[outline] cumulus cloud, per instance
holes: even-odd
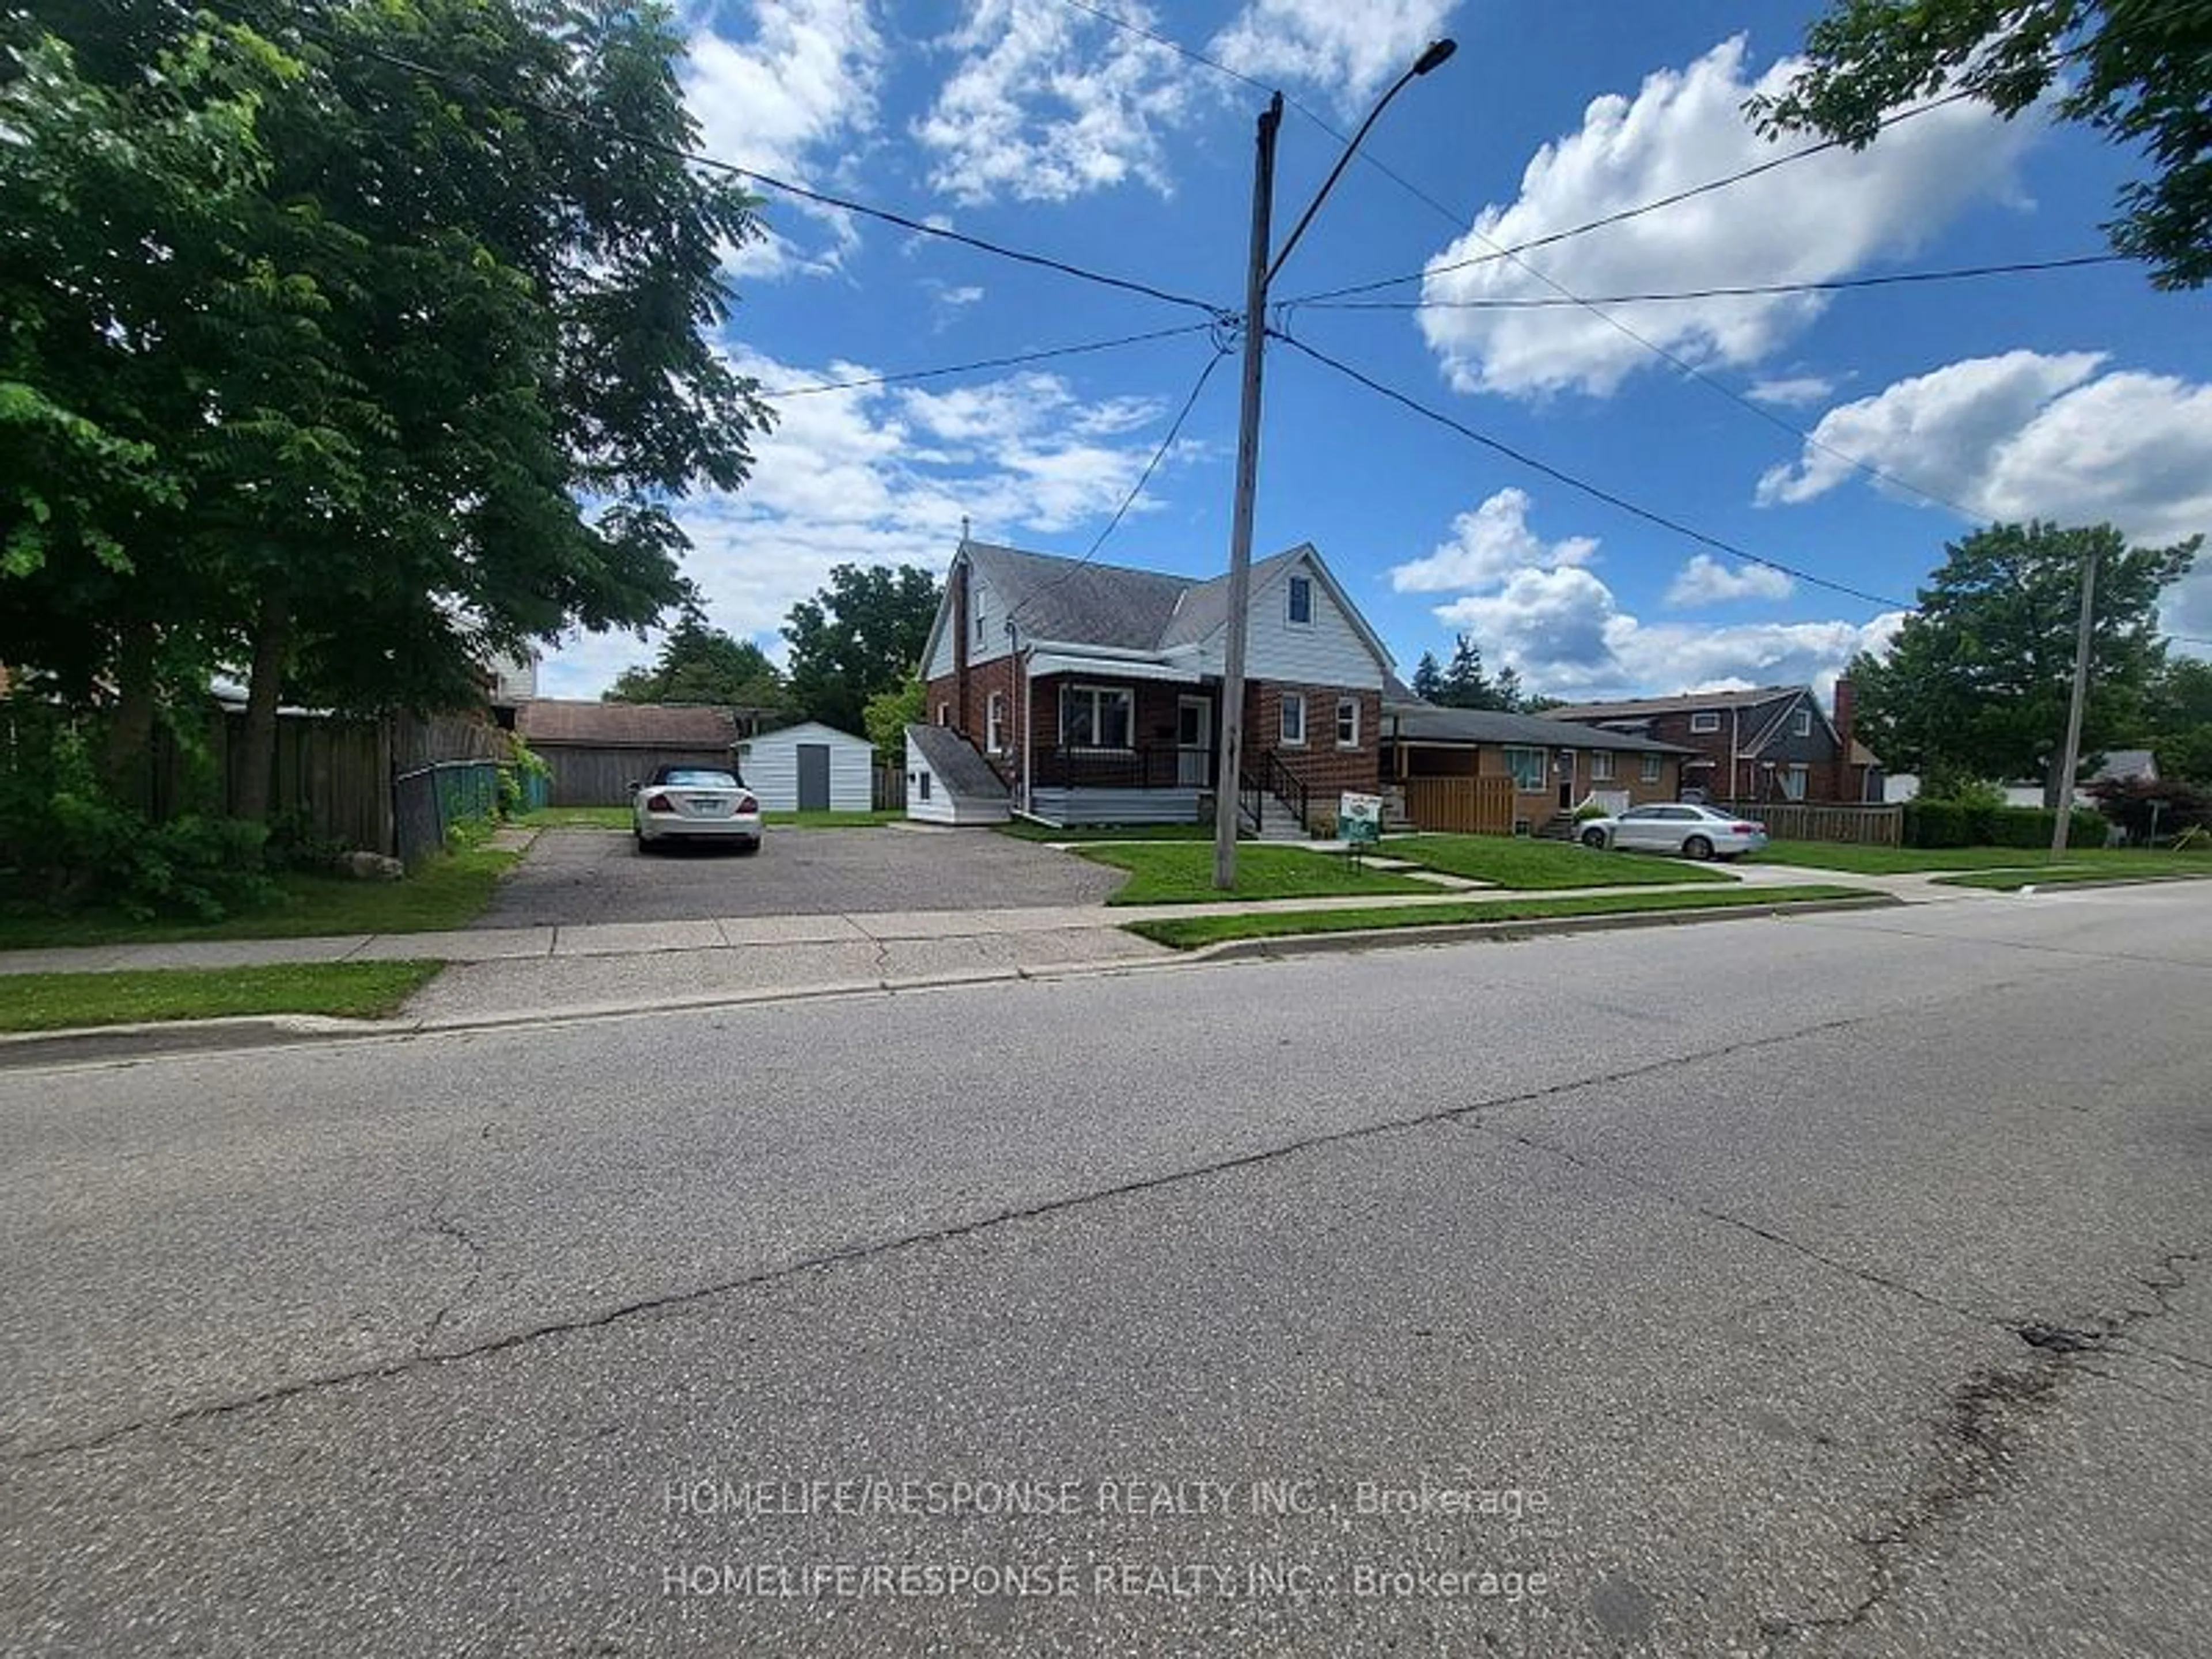
[[[777,651],[777,632],[792,604],[823,586],[836,564],[911,563],[941,569],[957,544],[963,518],[972,518],[978,534],[1048,539],[1105,520],[1139,477],[1167,415],[1164,404],[1127,398],[1084,400],[1056,376],[1027,374],[944,393],[875,386],[780,399],[778,426],[757,441],[754,479],[739,493],[706,492],[679,503],[678,517],[694,544],[685,568],[703,591],[714,623]],[[540,678],[548,696],[595,696],[623,666],[645,659],[650,649],[627,636],[584,636],[550,654]],[[750,353],[732,353],[732,367],[772,387],[865,379],[873,371],[849,361],[796,367]],[[1136,505],[1146,511],[1164,476],[1201,447],[1180,444]]]
[[[1753,382],[1747,392],[1753,400],[1783,407],[1802,407],[1826,401],[1835,391],[1833,380],[1818,374],[1765,378]]]
[[[1441,35],[1457,0],[1363,0],[1355,6],[1340,0],[1253,0],[1212,42],[1209,52],[1231,69],[1256,78],[1304,82],[1330,89],[1341,110],[1362,110],[1376,91],[1406,70],[1430,42]]]
[[[945,42],[960,58],[933,105],[914,127],[915,137],[934,155],[932,184],[966,204],[1007,198],[1057,202],[1135,180],[1166,195],[1171,187],[1162,138],[1192,107],[1192,82],[1173,49],[1052,0],[981,0],[964,25]],[[1158,26],[1149,8],[1123,1],[1119,14],[1140,28]]]
[[[1580,295],[1827,279],[1917,247],[1969,203],[2009,192],[2015,159],[2036,131],[2033,122],[2003,123],[1969,100],[1897,125],[1864,151],[1832,150],[1706,196],[1530,252],[1526,258],[1553,282]],[[1610,94],[1590,103],[1580,130],[1541,148],[1526,167],[1516,200],[1482,210],[1471,229],[1430,261],[1424,300],[1465,305],[1557,297],[1557,292],[1516,264],[1492,257],[1492,247],[1515,246],[1770,160],[1781,151],[1759,137],[1741,113],[1746,98],[1784,87],[1799,65],[1786,58],[1754,80],[1744,70],[1745,40],[1725,41],[1685,70],[1655,72],[1632,99]],[[1452,308],[1422,311],[1423,332],[1459,389],[1531,396],[1572,389],[1607,396],[1632,372],[1659,360],[1602,319],[1578,307]],[[1621,305],[1607,310],[1637,333],[1692,362],[1741,367],[1758,362],[1806,326],[1826,304],[1822,295],[1802,294]]]
[[[1670,607],[1686,608],[1750,599],[1781,600],[1792,595],[1796,584],[1784,572],[1749,563],[1730,568],[1705,552],[1694,555],[1675,576],[1664,599]]]
[[[686,102],[701,125],[701,142],[708,154],[796,182],[808,182],[825,158],[834,161],[875,127],[883,48],[864,0],[755,0],[753,38],[737,41],[708,27],[692,36],[683,84]],[[827,210],[799,210],[831,239],[826,247],[810,251],[790,234],[791,209],[772,203],[765,211],[769,237],[732,252],[732,274],[754,278],[836,270],[859,237],[848,216]]]
[[[1455,516],[1450,538],[1424,558],[1393,568],[1389,573],[1395,592],[1439,592],[1486,586],[1522,568],[1546,569],[1583,565],[1595,555],[1598,544],[1593,538],[1571,537],[1547,545],[1528,528],[1526,520],[1532,501],[1518,488],[1507,488],[1494,494],[1475,508]]]

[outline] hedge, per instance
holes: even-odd
[[[2028,848],[2048,848],[2056,826],[2056,812],[2042,807],[1992,806],[1978,803],[1922,799],[1905,804],[1901,829],[1902,844],[1916,848],[1940,848],[1984,846]],[[2102,815],[2092,810],[2075,808],[2068,830],[2070,847],[2100,847],[2105,844],[2107,825]]]

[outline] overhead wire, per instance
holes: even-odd
[[[1045,362],[1208,331],[1217,327],[1213,323],[1201,322],[1096,341],[983,359],[933,368],[890,372],[862,377],[764,391],[761,395],[771,399],[794,398],[878,386]]]

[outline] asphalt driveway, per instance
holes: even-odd
[[[678,848],[641,856],[625,831],[584,828],[550,829],[542,832],[474,927],[503,927],[873,912],[1070,906],[1099,903],[1121,884],[1122,872],[984,830],[938,830],[890,826],[843,830],[769,830],[758,855],[746,858],[725,849]]]

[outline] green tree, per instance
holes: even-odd
[[[1423,701],[1433,703],[1440,701],[1444,687],[1443,669],[1432,651],[1424,651],[1411,680],[1411,689],[1415,696]]]
[[[687,606],[652,665],[626,669],[602,698],[606,702],[711,704],[774,710],[787,707],[789,695],[783,677],[757,645],[710,626],[696,606]]]
[[[1519,707],[1521,694],[1518,675],[1509,665],[1494,680],[1485,672],[1480,649],[1468,635],[1457,635],[1450,665],[1442,671],[1435,701],[1446,707],[1512,712]]]
[[[2145,725],[2161,777],[2190,780],[2212,793],[2212,662],[2179,657],[2171,660],[2151,690]]]
[[[2189,0],[1837,0],[1807,32],[1807,66],[1781,96],[1753,98],[1748,111],[1769,135],[1811,128],[1859,149],[1876,140],[1887,114],[1955,85],[2010,118],[2057,89],[2056,113],[2143,151],[2149,173],[2119,188],[2118,217],[2105,226],[2117,250],[2152,264],[2154,283],[2166,288],[2201,287],[2212,274],[2212,7]]]
[[[828,586],[792,608],[783,633],[791,645],[788,680],[793,698],[803,715],[849,732],[861,726],[867,702],[879,692],[896,691],[915,673],[937,611],[940,587],[935,576],[922,568],[842,565],[832,568]]]
[[[2155,617],[2160,593],[2189,569],[2202,538],[2160,550],[2131,548],[2111,526],[2070,529],[2038,522],[1988,526],[1953,544],[1886,655],[1859,654],[1848,670],[1857,692],[1858,731],[1891,769],[1929,777],[2043,778],[2047,805],[2057,797],[2079,614],[2079,585],[2086,559],[2097,559],[2092,674],[2081,740],[2086,756],[2141,733],[2148,695],[2165,669]]]
[[[767,410],[707,338],[727,319],[722,253],[757,233],[742,194],[681,162],[695,133],[674,78],[682,40],[665,8],[608,0],[336,0],[234,20],[147,0],[108,0],[4,15],[0,124],[18,137],[0,198],[0,273],[10,325],[0,345],[0,382],[16,382],[160,484],[151,497],[128,476],[66,514],[0,495],[0,545],[38,615],[23,630],[118,710],[117,727],[162,665],[200,657],[248,671],[244,812],[263,808],[276,706],[287,696],[352,708],[454,706],[471,699],[481,659],[565,630],[647,624],[684,594],[671,500],[695,485],[740,486]]]
[[[925,721],[927,715],[927,687],[921,679],[909,678],[896,690],[879,692],[869,698],[863,713],[864,731],[879,754],[896,757],[903,752],[905,727]]]

